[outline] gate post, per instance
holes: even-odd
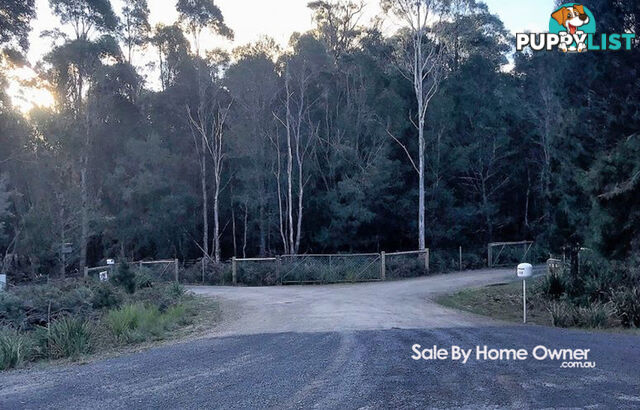
[[[237,269],[236,256],[232,257],[232,281],[233,285],[236,285],[237,283]]]
[[[381,280],[384,281],[386,280],[386,255],[384,251],[383,250],[380,254],[381,266]]]
[[[276,258],[276,275],[275,280],[276,284],[279,282],[280,278],[281,263],[281,259],[280,255],[277,255]]]
[[[174,267],[175,279],[178,284],[179,282],[179,262],[177,258],[175,259],[174,260]]]
[[[430,250],[431,249],[427,248],[425,254],[424,259],[425,257],[425,268],[428,274],[430,271]]]

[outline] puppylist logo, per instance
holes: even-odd
[[[596,34],[596,22],[593,13],[584,5],[577,3],[565,3],[551,14],[548,33],[516,33],[516,50],[521,51],[526,47],[530,47],[533,51],[550,50],[556,48],[565,53],[580,53],[588,51],[607,51],[630,50],[632,46],[632,40],[636,38],[634,33],[608,33]]]

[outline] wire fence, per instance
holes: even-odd
[[[550,255],[530,242],[524,241],[515,243],[494,243],[487,246],[425,249],[416,251],[344,254],[317,254],[283,255],[266,258],[234,258],[226,262],[214,262],[211,258],[184,261],[181,265],[177,259],[129,262],[132,269],[154,281],[177,281],[183,284],[266,286],[285,284],[300,284],[358,282],[402,279],[429,275],[499,266],[515,266],[522,262],[529,262],[535,265],[546,263]],[[102,277],[111,278],[120,265],[113,264],[85,269],[84,276],[98,279]],[[548,270],[565,265],[565,261],[558,259],[550,259]]]
[[[243,284],[251,286],[269,286],[277,284],[278,280],[278,258],[248,258],[241,259],[239,264],[238,260],[232,261],[232,282],[235,284]]]
[[[285,255],[275,260],[280,262],[280,269],[279,282],[283,284],[302,283],[328,283],[372,281],[381,280],[380,253],[363,253],[361,254],[303,255]]]
[[[486,248],[482,247],[459,247],[455,248],[438,248],[430,250],[430,269],[431,273],[446,273],[456,271],[462,271],[466,270],[479,269],[487,266],[486,252]]]
[[[552,257],[549,253],[548,250],[539,244],[532,241],[521,241],[517,242],[509,242],[489,243],[487,249],[487,264],[490,268],[501,267],[516,266],[520,263],[526,262],[535,265],[545,264],[548,259]]]
[[[299,284],[360,282],[401,279],[455,271],[480,268],[486,265],[486,259],[481,259],[487,248],[482,248],[462,250],[458,249],[440,249],[434,252],[428,249],[416,251],[345,254],[315,254],[285,255],[268,258],[233,258],[231,262],[232,283],[253,286],[283,284]]]
[[[171,259],[169,260],[144,261],[128,262],[130,268],[135,269],[137,275],[145,275],[151,280],[161,282],[179,281],[180,268],[178,259]],[[113,276],[121,264],[112,264],[89,268],[85,268],[84,277],[93,278],[101,280],[107,280]]]
[[[430,250],[425,250],[423,251],[415,251],[388,253],[384,254],[385,262],[385,279],[398,279],[424,276],[430,273]]]

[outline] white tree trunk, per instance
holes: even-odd
[[[293,180],[293,161],[292,146],[291,123],[291,97],[289,85],[289,75],[287,70],[285,81],[286,99],[286,126],[287,148],[287,218],[288,222],[287,226],[288,236],[288,244],[289,252],[296,255],[296,250],[294,247],[293,208]]]
[[[206,156],[206,137],[203,133],[201,136],[200,171],[201,183],[201,191],[203,207],[203,247],[203,257],[205,261],[204,263],[206,267],[206,260],[209,258],[209,239],[208,232],[209,228],[208,219],[208,200],[207,185],[206,183],[207,179]]]

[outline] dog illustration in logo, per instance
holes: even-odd
[[[579,28],[584,25],[588,24],[590,20],[584,10],[584,6],[575,4],[576,5],[563,7],[556,11],[550,16],[566,29],[566,33],[572,36],[575,34],[584,34]],[[560,49],[565,52],[570,51],[576,51],[581,52],[587,49],[585,42],[579,44],[569,47],[562,42],[559,46]]]

